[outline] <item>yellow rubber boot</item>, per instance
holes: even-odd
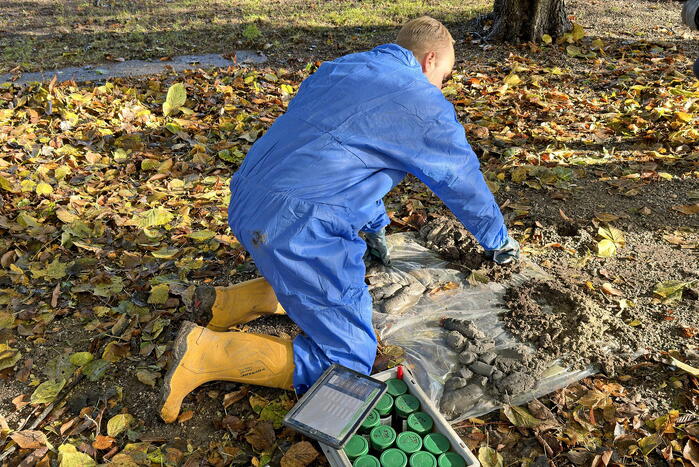
[[[183,399],[197,387],[207,382],[220,380],[292,390],[294,367],[292,341],[264,335],[236,332],[216,332],[187,321],[182,324],[174,344],[172,366],[164,380],[161,416],[166,423],[173,423],[178,416]]]
[[[265,315],[278,314],[285,314],[284,310],[277,300],[276,295],[268,282],[262,277],[226,287],[211,287],[205,286],[198,289],[195,297],[199,315],[203,321],[197,320],[204,323],[208,317],[208,328],[217,331],[225,331],[236,325],[243,324]]]

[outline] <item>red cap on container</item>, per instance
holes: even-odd
[[[403,378],[404,373],[402,364],[401,365],[397,367],[397,371],[396,375],[397,379],[398,379],[402,380]]]

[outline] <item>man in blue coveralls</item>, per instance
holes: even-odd
[[[453,38],[439,21],[423,16],[405,24],[394,43],[327,62],[303,82],[287,110],[253,146],[231,181],[229,224],[236,237],[250,253],[263,278],[228,287],[198,288],[194,300],[196,309],[210,319],[207,329],[186,321],[181,328],[173,349],[174,364],[166,377],[161,417],[169,423],[176,419],[183,398],[196,387],[208,381],[226,380],[305,392],[329,365],[337,363],[369,375],[376,355],[377,340],[372,325],[372,303],[365,281],[364,255],[367,250],[388,265],[385,228],[390,222],[381,199],[410,172],[436,193],[483,246],[491,260],[503,264],[518,259],[519,245],[509,236],[500,211],[480,172],[478,159],[470,147],[453,108],[439,91],[455,65]],[[304,332],[292,340],[227,330],[266,314],[285,312]]]

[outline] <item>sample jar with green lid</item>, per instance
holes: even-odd
[[[409,415],[407,419],[407,429],[415,432],[421,435],[424,435],[431,432],[433,428],[434,424],[433,420],[431,416],[424,412],[416,412]]]
[[[437,460],[434,455],[428,452],[424,451],[418,451],[410,456],[410,460],[409,463],[410,467],[437,467]]]
[[[408,389],[406,384],[403,380],[395,378],[386,380],[388,394],[394,397],[402,395],[406,393]]]
[[[464,459],[458,454],[454,452],[445,452],[438,457],[438,467],[465,467],[466,463]]]
[[[374,409],[369,413],[360,426],[360,431],[366,433],[370,432],[373,428],[377,426],[381,423],[380,418],[378,411]]]
[[[392,446],[396,438],[396,432],[392,427],[384,425],[380,425],[372,429],[370,433],[370,439],[371,447],[377,451],[383,451],[387,449]]]
[[[364,455],[354,460],[353,467],[380,467],[379,459],[372,455]]]
[[[408,394],[404,394],[395,398],[395,414],[393,422],[394,428],[398,431],[405,431],[407,428],[406,418],[411,414],[418,411],[420,408],[420,402],[415,396]]]
[[[380,423],[384,425],[391,425],[392,419],[391,413],[394,407],[394,399],[390,394],[386,393],[379,400],[374,408],[378,413],[380,417]]]
[[[362,456],[368,454],[369,449],[369,445],[367,440],[363,437],[355,434],[351,437],[349,441],[344,448],[344,451],[348,458],[351,460]]]
[[[391,448],[386,450],[381,454],[380,458],[380,462],[382,467],[406,467],[408,463],[408,457],[404,452],[399,449]]]
[[[450,443],[447,437],[440,433],[435,433],[426,434],[423,440],[423,448],[427,451],[437,456],[443,453],[448,451],[450,448]]]
[[[418,451],[422,448],[422,438],[417,433],[409,431],[405,431],[398,434],[396,440],[396,447],[408,454],[411,454]]]

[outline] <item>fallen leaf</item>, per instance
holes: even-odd
[[[118,414],[114,416],[108,421],[107,426],[107,432],[110,437],[115,437],[117,436],[129,428],[134,423],[135,419],[132,415],[127,413],[125,414]]]
[[[71,444],[63,444],[58,449],[58,455],[59,467],[94,467],[98,465],[91,457],[84,453],[78,452],[75,446]]]
[[[617,289],[614,288],[611,283],[604,283],[601,288],[604,293],[608,295],[615,296],[623,296],[623,293]]]
[[[160,375],[159,373],[151,371],[144,369],[140,369],[136,371],[136,376],[138,380],[142,383],[151,387],[155,387],[157,379]]]
[[[652,293],[662,299],[664,303],[675,301],[681,299],[683,291],[688,284],[689,283],[677,280],[671,280],[665,281],[656,284]]]
[[[98,450],[105,450],[110,448],[114,445],[115,441],[113,437],[102,435],[97,435],[92,443],[92,447]]]
[[[128,343],[120,344],[115,341],[111,341],[106,345],[101,358],[105,360],[105,361],[113,363],[118,362],[129,355],[130,355],[130,346]]]
[[[47,445],[48,443],[47,439],[44,433],[40,431],[28,430],[24,430],[11,433],[10,438],[22,449],[37,449]]]
[[[281,459],[281,467],[304,467],[309,465],[318,457],[319,453],[309,441],[301,441],[291,446]]]
[[[227,408],[231,405],[241,400],[247,396],[249,392],[249,386],[242,386],[239,390],[229,393],[225,394],[223,400],[223,404],[224,408]]]
[[[682,452],[683,458],[691,462],[694,467],[699,467],[699,443],[696,442],[690,439],[687,442]]]
[[[698,214],[699,212],[699,203],[695,203],[697,204],[687,205],[677,205],[672,207],[672,209],[686,215],[691,215]]]
[[[246,441],[252,446],[255,451],[260,452],[271,450],[275,443],[276,437],[272,423],[268,421],[257,421],[245,436]]]
[[[502,410],[509,421],[515,426],[519,428],[533,428],[539,425],[542,421],[534,417],[526,408],[516,406],[507,405]]]
[[[193,417],[194,413],[193,410],[188,410],[184,412],[183,412],[178,416],[177,421],[179,423],[183,423],[189,420]]]
[[[504,467],[504,461],[502,455],[497,452],[493,449],[487,446],[481,446],[478,452],[478,459],[480,462],[482,467]]]
[[[67,381],[64,379],[57,380],[48,380],[38,386],[32,394],[30,400],[31,404],[36,404],[49,403],[53,402],[65,385]]]

